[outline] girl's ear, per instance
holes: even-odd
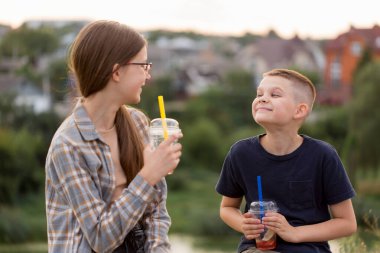
[[[120,66],[119,64],[115,64],[113,67],[112,74],[112,79],[117,82],[120,80]]]
[[[308,105],[305,103],[301,103],[297,105],[296,111],[294,117],[296,119],[306,118],[309,113],[309,105]]]

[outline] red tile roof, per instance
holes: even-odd
[[[373,50],[379,52],[380,52],[380,26],[375,24],[373,28],[356,28],[352,26],[349,31],[340,35],[335,39],[330,41],[326,44],[326,49],[329,50],[338,50],[342,49],[345,44],[352,38],[355,37],[359,37],[365,40],[367,45]]]

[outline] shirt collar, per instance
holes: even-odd
[[[87,141],[96,140],[94,139],[99,139],[100,137],[97,132],[96,133],[95,127],[82,103],[82,99],[79,99],[76,105],[75,106],[73,113],[74,117],[74,120],[82,137]]]

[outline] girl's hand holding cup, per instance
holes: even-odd
[[[163,177],[169,174],[172,174],[178,165],[180,160],[182,145],[177,141],[183,136],[177,122],[177,126],[175,131],[170,131],[170,126],[168,123],[168,130],[169,134],[167,140],[164,140],[163,132],[162,128],[156,127],[150,127],[150,133],[151,145],[147,146],[144,151],[144,166],[140,174],[152,185],[156,184]]]

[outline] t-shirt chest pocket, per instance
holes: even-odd
[[[289,181],[290,203],[292,208],[299,209],[303,209],[312,208],[315,206],[314,195],[313,187],[312,182],[311,180],[307,180],[303,181]]]

